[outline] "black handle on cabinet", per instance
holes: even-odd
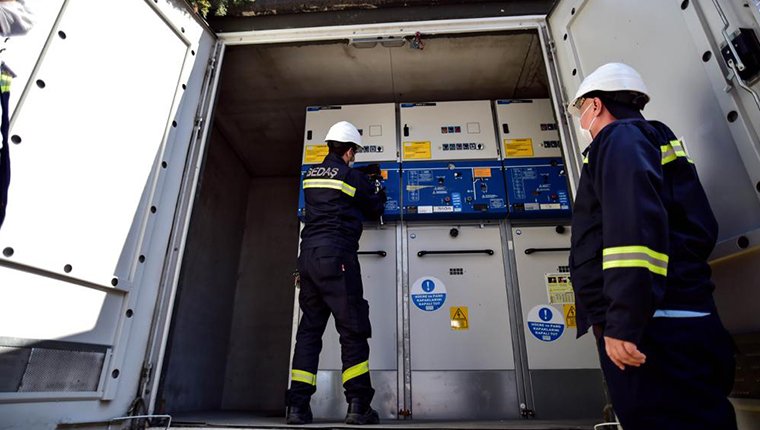
[[[569,251],[572,249],[570,248],[529,248],[524,251],[524,253],[528,255],[539,252],[554,252]]]
[[[381,257],[386,257],[388,252],[381,250],[377,251],[358,251],[357,254],[360,255],[377,255]]]
[[[431,251],[423,250],[418,252],[417,254],[420,258],[426,255],[433,255],[456,254],[481,254],[494,255],[494,251],[491,249],[484,249],[480,250],[445,250]]]

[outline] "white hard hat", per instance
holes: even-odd
[[[580,115],[580,106],[583,97],[590,92],[595,91],[613,92],[622,91],[637,93],[627,101],[632,102],[638,105],[642,108],[650,99],[647,88],[638,72],[630,66],[622,63],[608,63],[599,67],[585,78],[578,89],[575,97],[568,106],[568,110],[571,114]]]
[[[334,124],[329,130],[325,138],[325,141],[335,141],[339,142],[352,143],[357,145],[361,148],[362,147],[361,140],[361,135],[356,127],[352,124],[346,121],[341,121]]]

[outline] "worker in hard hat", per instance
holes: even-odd
[[[10,122],[9,115],[10,109],[9,105],[11,82],[17,76],[13,71],[3,60],[3,53],[6,49],[6,45],[9,36],[25,35],[32,28],[33,22],[32,15],[24,0],[0,0],[0,34],[5,40],[0,41],[0,130],[2,137],[0,144],[0,227],[2,227],[6,214],[8,199],[8,191],[11,177],[10,160],[10,149],[8,143],[8,135]]]
[[[313,421],[309,401],[316,388],[318,361],[322,345],[322,335],[332,313],[341,345],[343,370],[342,378],[348,409],[345,422],[349,424],[374,424],[379,422],[378,413],[369,406],[374,395],[369,372],[369,350],[368,339],[371,335],[368,303],[363,297],[362,281],[357,253],[364,219],[378,219],[383,213],[386,198],[384,190],[377,190],[365,174],[351,167],[357,153],[361,148],[361,135],[355,126],[342,120],[330,128],[325,139],[330,150],[322,163],[307,170],[303,180],[305,207],[304,227],[302,231],[298,268],[300,275],[300,288],[299,301],[302,314],[297,333],[291,373],[291,385],[287,395],[288,410],[286,420],[288,424],[305,424]]]
[[[639,73],[627,64],[611,63],[599,67],[582,82],[568,109],[579,118],[581,136],[589,146],[584,151],[583,167],[574,207],[570,267],[576,297],[578,337],[593,328],[613,407],[624,430],[689,429],[736,429],[735,413],[727,397],[733,385],[734,365],[733,342],[718,316],[712,294],[714,288],[707,259],[716,244],[718,225],[684,143],[664,123],[645,120],[641,112],[651,97]]]

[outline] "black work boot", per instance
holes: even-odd
[[[307,404],[304,406],[298,406],[292,405],[287,407],[286,418],[286,424],[308,424],[313,421],[313,417],[312,412],[309,405]]]
[[[368,424],[379,424],[379,415],[369,404],[357,399],[352,399],[349,404],[345,422],[347,424],[361,425]]]

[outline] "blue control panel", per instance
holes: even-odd
[[[528,158],[524,159],[505,159],[506,184],[508,192],[509,218],[514,219],[557,218],[566,218],[571,216],[571,204],[568,190],[567,177],[563,160],[559,158]]]
[[[448,162],[423,162],[405,163],[402,168],[403,218],[412,220],[435,219],[472,219],[503,218],[507,216],[507,202],[502,165],[500,161],[450,161]]]
[[[387,199],[385,206],[385,212],[383,216],[384,221],[399,220],[401,215],[400,200],[400,164],[396,162],[381,162],[373,164],[379,164],[382,178],[379,183],[385,188]],[[309,168],[314,167],[313,165],[303,165],[301,169],[298,211],[297,215],[299,219],[303,221],[305,213],[305,203],[303,189],[303,179],[306,172]],[[366,163],[354,163],[354,168],[362,167],[373,163],[364,162]]]

